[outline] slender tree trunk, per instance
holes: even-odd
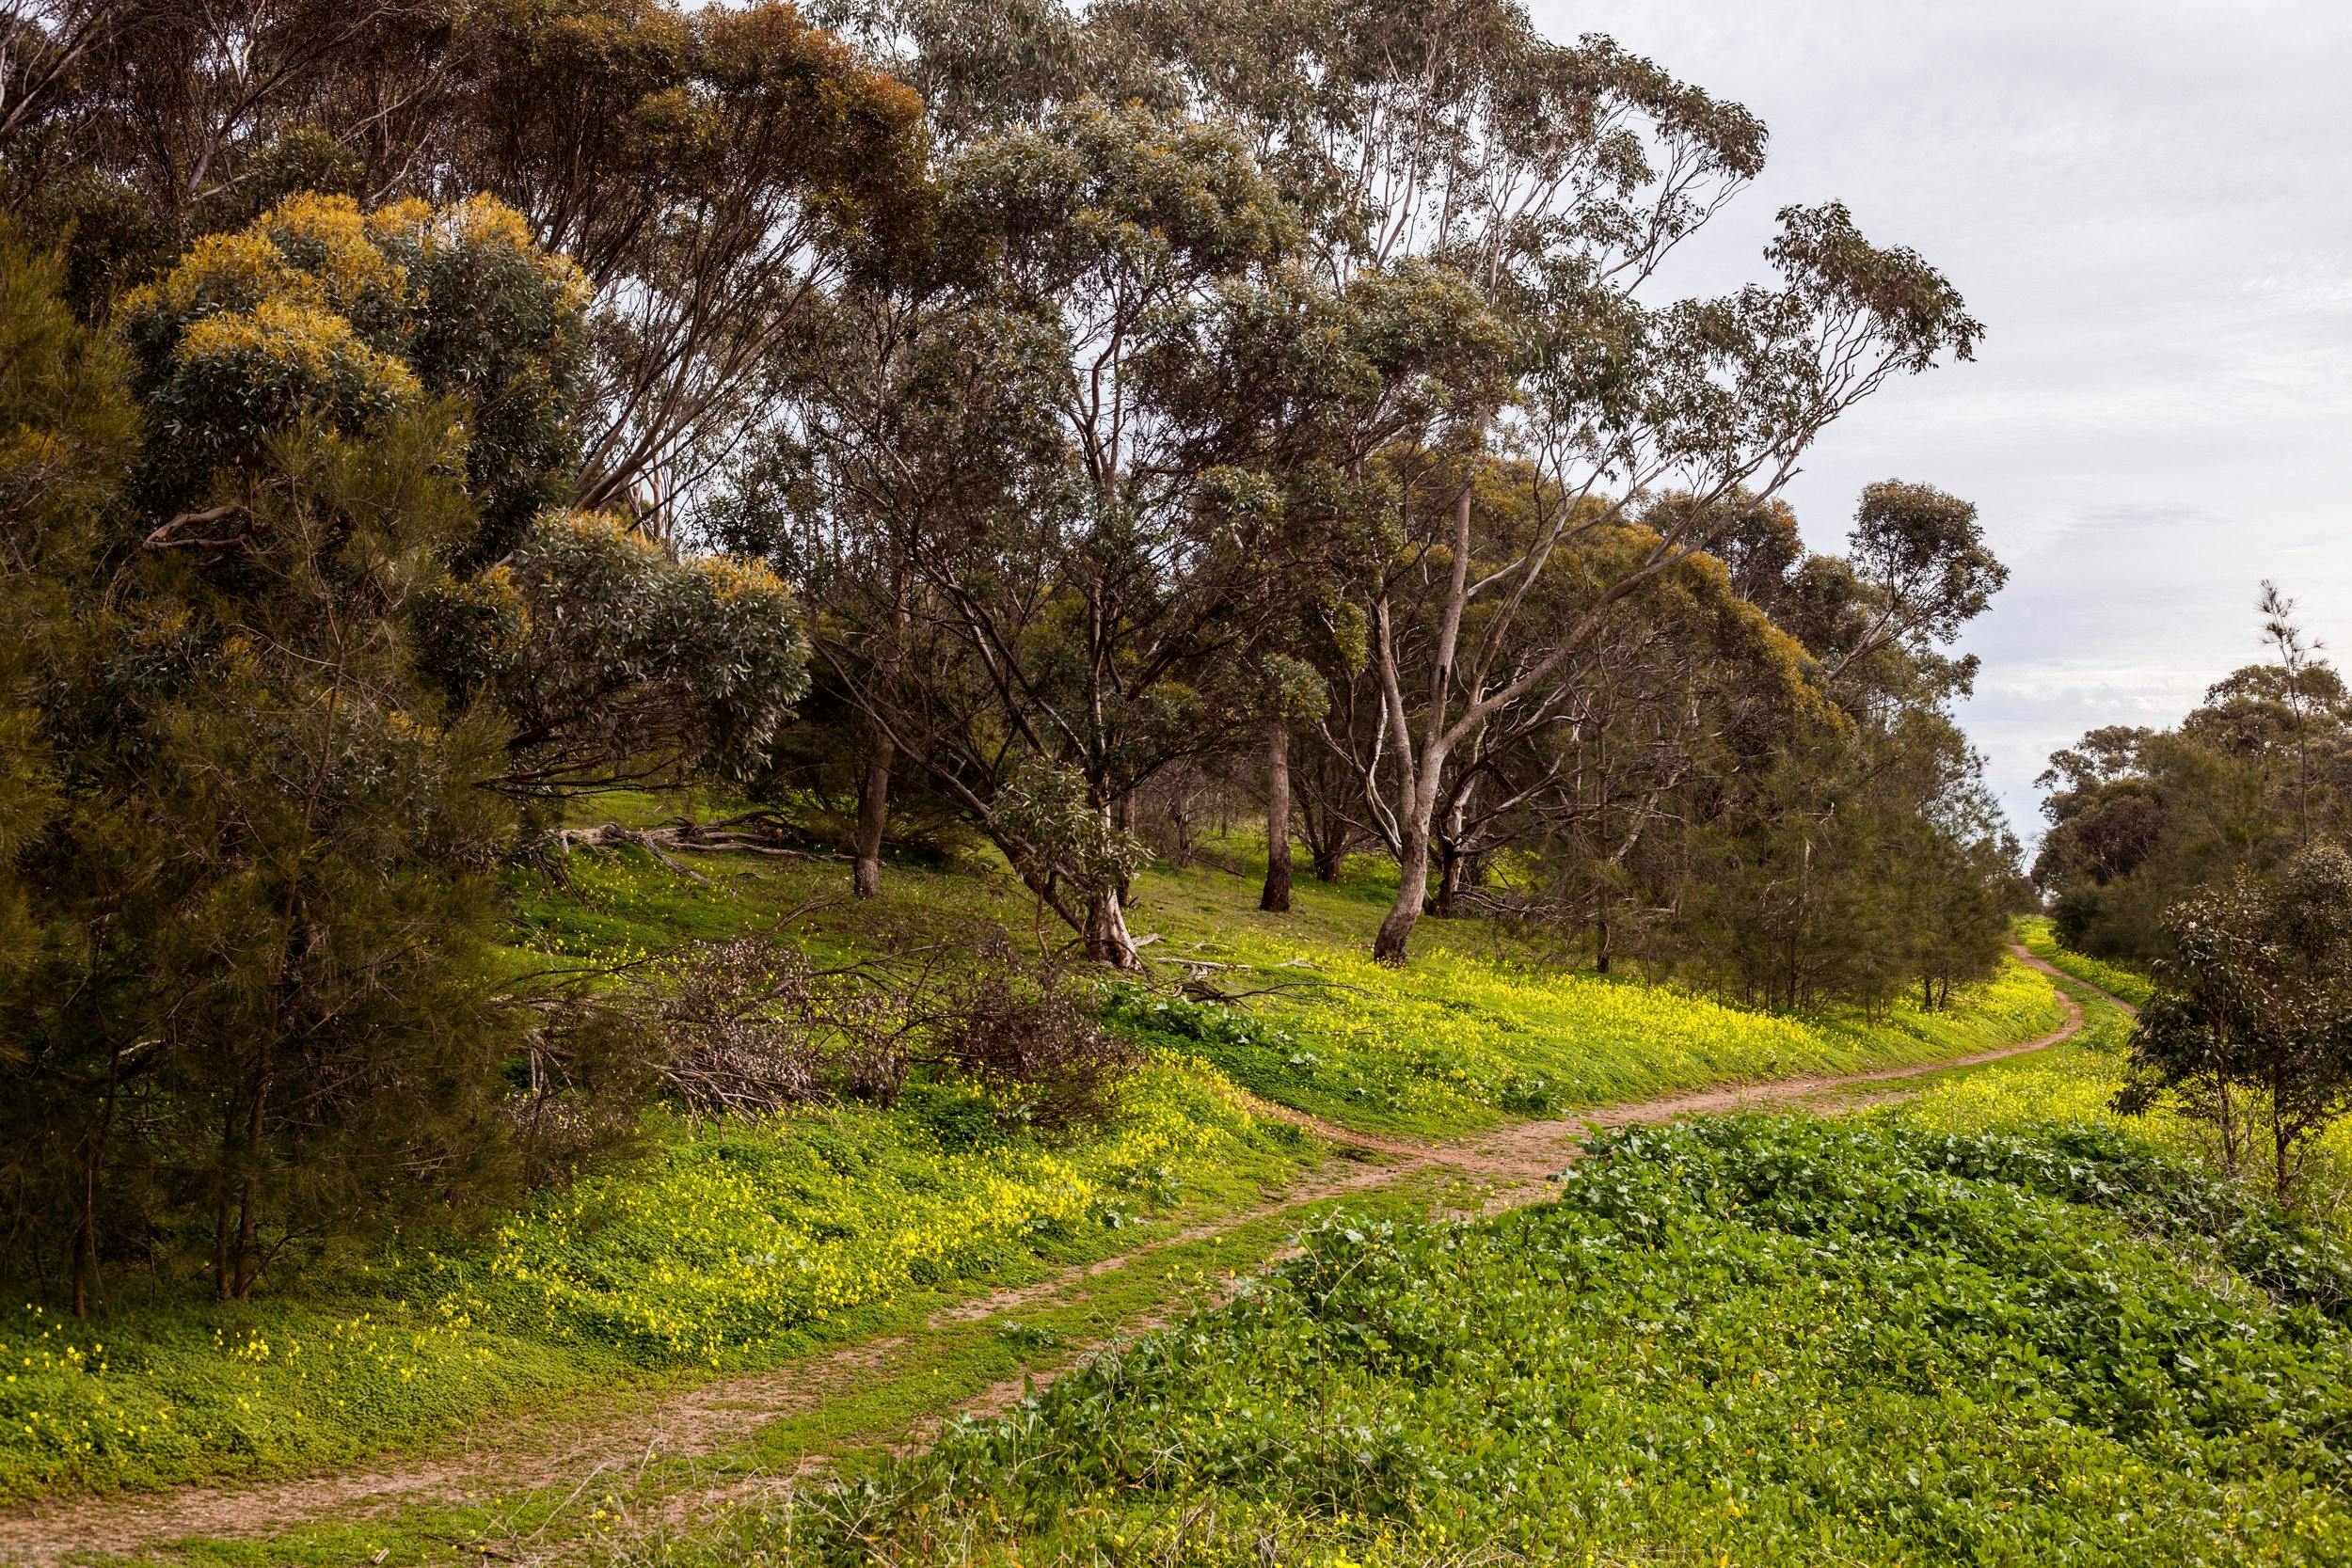
[[[1402,810],[1396,814],[1400,871],[1400,891],[1375,941],[1375,961],[1399,966],[1407,959],[1410,937],[1426,901],[1430,849],[1442,776],[1454,741],[1447,736],[1447,705],[1465,610],[1472,515],[1473,476],[1466,473],[1456,498],[1451,580],[1440,621],[1421,740],[1416,744],[1403,692],[1386,600],[1376,602],[1375,619],[1384,705],[1403,771]]]
[[[71,1297],[71,1314],[77,1320],[87,1319],[89,1314],[96,1275],[96,1249],[94,1221],[87,1207],[76,1226],[72,1242],[72,1258]]]
[[[1130,790],[1120,794],[1111,800],[1109,807],[1110,825],[1121,835],[1133,835],[1136,812],[1135,793]],[[1115,899],[1121,904],[1132,896],[1132,876],[1122,875],[1115,890]],[[1092,927],[1092,916],[1089,912],[1089,933]]]
[[[230,1241],[233,1227],[230,1179],[235,1158],[237,1117],[233,1105],[224,1110],[224,1125],[218,1182],[215,1197],[215,1295],[217,1302],[231,1300]]]
[[[1266,822],[1268,863],[1261,900],[1261,910],[1271,912],[1286,912],[1291,909],[1293,874],[1291,836],[1290,734],[1288,723],[1278,721],[1270,726],[1268,744],[1268,795]]]
[[[1611,926],[1606,917],[1596,919],[1596,973],[1604,975],[1611,973],[1613,958]]]
[[[2290,1160],[2291,1134],[2277,1107],[2276,1092],[2274,1088],[2272,1117],[2272,1139],[2274,1147],[2274,1192],[2277,1203],[2283,1209],[2292,1209],[2292,1169]]]
[[[1335,836],[1312,847],[1311,870],[1317,880],[1327,883],[1337,882],[1343,869],[1346,850],[1344,839]]]
[[[86,1318],[95,1298],[99,1283],[98,1201],[102,1172],[119,1101],[121,1080],[122,1052],[119,1044],[110,1049],[108,1087],[98,1125],[90,1135],[86,1155],[72,1272],[72,1308],[75,1319]]]
[[[1450,843],[1441,841],[1434,847],[1436,863],[1435,892],[1429,896],[1424,912],[1438,919],[1449,919],[1454,914],[1454,895],[1457,888],[1458,856]]]
[[[872,898],[880,895],[882,877],[881,852],[886,826],[889,788],[896,750],[887,735],[877,728],[869,736],[860,784],[853,870],[853,891],[858,899]]]
[[[234,1249],[234,1287],[231,1300],[247,1300],[253,1283],[257,1247],[261,1149],[270,1085],[269,1053],[265,1044],[262,1064],[252,1099],[246,1137],[246,1162]]]
[[[876,722],[871,727],[860,784],[856,834],[853,848],[853,894],[862,899],[879,896],[882,878],[881,851],[887,823],[889,790],[896,752],[888,732]],[[893,578],[888,643],[875,672],[875,680],[887,701],[896,702],[910,613],[906,572],[899,570]]]

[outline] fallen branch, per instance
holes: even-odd
[[[548,832],[535,847],[540,853],[567,854],[580,847],[640,847],[667,866],[698,882],[707,883],[707,879],[674,857],[679,852],[744,853],[815,861],[842,861],[846,856],[788,847],[746,828],[755,824],[764,827],[781,824],[772,814],[756,812],[704,824],[682,818],[657,828],[635,829],[612,822],[592,828],[560,829]]]
[[[675,843],[675,830],[633,830],[613,822],[592,829],[554,829],[534,847],[540,854],[564,856],[580,847],[606,847],[632,845],[643,848],[661,863],[699,884],[708,885],[708,879],[671,855],[664,845]]]
[[[244,545],[246,537],[241,533],[223,536],[184,538],[179,533],[183,528],[219,521],[247,510],[243,502],[230,502],[203,510],[182,513],[155,528],[142,542],[142,547],[151,549],[192,547],[230,547]]]

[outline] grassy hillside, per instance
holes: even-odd
[[[1772,1019],[1636,983],[1563,974],[1481,923],[1425,922],[1412,968],[1383,972],[1361,956],[1387,894],[1375,869],[1334,888],[1305,886],[1294,916],[1261,915],[1249,877],[1203,867],[1143,879],[1137,927],[1161,933],[1150,953],[1197,966],[1234,992],[1283,987],[1233,1012],[1132,989],[1105,996],[1108,1016],[1152,1050],[1102,1123],[1057,1133],[1006,1123],[955,1080],[919,1079],[895,1107],[822,1106],[753,1125],[653,1120],[642,1153],[539,1201],[480,1239],[415,1238],[405,1248],[279,1280],[256,1303],[221,1308],[176,1298],[123,1301],[88,1324],[24,1310],[0,1317],[0,1497],[303,1469],[431,1439],[494,1407],[762,1365],[899,1323],[919,1307],[1122,1249],[1194,1217],[1246,1207],[1322,1153],[1311,1139],[1249,1111],[1251,1093],[1354,1126],[1437,1133],[1711,1084],[1924,1060],[2032,1037],[2060,1018],[2046,984],[2015,970],[1932,1018],[1900,1007],[1881,1021]],[[1037,913],[1009,878],[977,869],[896,869],[885,899],[854,904],[830,862],[698,859],[699,881],[632,852],[575,858],[569,886],[529,889],[516,933],[517,965],[626,957],[780,925],[820,956],[966,938],[983,921],[1036,940]]]
[[[2203,1177],[2111,1132],[1952,1135],[1877,1117],[1855,1122],[1729,1117],[1613,1136],[1569,1176],[1560,1203],[1472,1225],[1330,1223],[1308,1238],[1306,1254],[1237,1302],[1100,1361],[1007,1418],[968,1427],[866,1486],[737,1523],[701,1546],[701,1561],[1392,1564],[1499,1560],[1631,1563],[2111,1563],[2347,1560],[2352,1535],[2340,1433],[2352,1413],[2352,1339],[2342,1324],[2352,1265],[2340,1246],[2315,1268],[2313,1233],[2275,1224],[2239,1248],[2241,1210]]]
[[[2020,942],[2036,956],[2071,975],[2100,988],[2136,1006],[2144,1005],[2153,993],[2153,982],[2142,973],[2069,950],[2058,942],[2048,918],[2037,916],[2019,922]]]

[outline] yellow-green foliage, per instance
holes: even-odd
[[[2143,974],[2067,949],[2058,941],[2048,918],[2035,916],[2019,922],[2019,940],[2027,950],[2060,971],[2091,984],[2137,1006],[2144,1005],[2153,993],[2153,982]]]
[[[1025,1276],[1051,1260],[1089,1257],[1120,1244],[1119,1232],[1176,1200],[1282,1176],[1305,1146],[1285,1128],[1254,1125],[1225,1083],[1196,1061],[1156,1061],[1126,1080],[1100,1133],[1065,1145],[994,1131],[998,1108],[965,1095],[877,1110],[813,1109],[764,1125],[675,1125],[644,1160],[592,1178],[515,1217],[485,1246],[450,1255],[393,1255],[332,1296],[215,1309],[152,1308],[93,1326],[62,1322],[28,1307],[0,1327],[0,1497],[30,1495],[65,1483],[107,1487],[315,1465],[437,1433],[496,1401],[645,1371],[763,1364],[843,1331],[915,1289],[951,1291],[982,1278]]]
[[[154,472],[180,495],[200,488],[215,466],[249,459],[273,432],[310,420],[348,433],[374,428],[433,392],[464,402],[464,430],[452,432],[451,467],[469,460],[476,499],[499,513],[533,509],[572,451],[567,420],[585,349],[586,280],[573,261],[537,249],[521,216],[487,196],[437,209],[413,199],[364,214],[349,198],[305,193],[286,198],[244,230],[200,238],[166,275],[128,294],[119,312],[120,334],[135,354],[161,428]]]
[[[1791,1018],[1748,1011],[1667,988],[1445,951],[1426,952],[1403,970],[1385,969],[1349,948],[1249,930],[1188,950],[1250,972],[1236,989],[1286,982],[1295,989],[1257,1005],[1255,1022],[1205,1019],[1193,1009],[1161,1007],[1136,1016],[1159,1032],[1191,1039],[1225,1071],[1261,1095],[1355,1124],[1447,1132],[1492,1123],[1505,1114],[1542,1115],[1724,1083],[1845,1072],[1996,1049],[2058,1028],[2064,1015],[2047,982],[2013,963],[1938,1014],[1901,1004],[1878,1020]]]
[[[900,1294],[1000,1267],[1044,1239],[1127,1224],[1251,1148],[1252,1123],[1230,1086],[1201,1063],[1169,1058],[1123,1081],[1103,1132],[1066,1148],[1021,1138],[958,1151],[916,1119],[845,1108],[813,1108],[763,1124],[683,1127],[646,1163],[590,1180],[504,1227],[485,1253],[440,1263],[448,1311],[564,1340],[588,1338],[647,1361],[699,1360],[717,1368],[756,1358],[788,1332]],[[965,1097],[963,1117],[993,1114],[977,1097]]]
[[[2055,1124],[2105,1124],[2154,1143],[2173,1153],[2217,1162],[2215,1143],[2202,1124],[2173,1110],[2159,1109],[2139,1117],[2124,1117],[2114,1111],[2112,1101],[2122,1085],[2132,1022],[2118,1006],[2086,995],[2086,1028],[2061,1046],[1939,1080],[1888,1113],[1932,1131],[1960,1133],[2020,1132]],[[2314,1212],[2352,1218],[2352,1124],[2339,1124],[2320,1140],[2307,1172],[2305,1204]]]

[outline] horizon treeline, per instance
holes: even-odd
[[[1763,167],[1758,120],[1600,38],[1553,43],[1510,0],[979,0],[686,8],[653,0],[4,0],[0,11],[0,1266],[87,1302],[112,1265],[190,1271],[240,1298],[275,1260],[397,1227],[485,1213],[611,1146],[659,1084],[627,1019],[517,969],[505,911],[615,789],[696,790],[743,808],[728,832],[841,849],[856,894],[880,893],[892,857],[996,850],[1089,960],[1133,971],[1132,879],[1204,792],[1266,831],[1263,908],[1288,909],[1295,840],[1327,880],[1356,852],[1388,857],[1400,891],[1367,943],[1397,964],[1423,915],[1512,920],[1603,970],[1624,960],[1768,1007],[1929,1006],[1992,970],[2024,883],[1953,708],[1976,672],[1950,645],[2005,580],[1969,502],[1915,481],[1868,486],[1841,555],[1808,552],[1780,492],[1819,434],[1887,383],[1970,355],[1982,328],[1925,259],[1868,241],[1837,203],[1785,209],[1754,283],[1716,298],[1667,293],[1658,270]]]
[[[2053,755],[2038,784],[2050,793],[2042,810],[2050,822],[2031,868],[2061,941],[2082,952],[2145,967],[2174,957],[2176,934],[2167,925],[2175,906],[2241,878],[2268,879],[2307,850],[2352,843],[2352,691],[2299,623],[2295,601],[2265,581],[2256,605],[2266,658],[2227,673],[2174,727],[2101,725]]]

